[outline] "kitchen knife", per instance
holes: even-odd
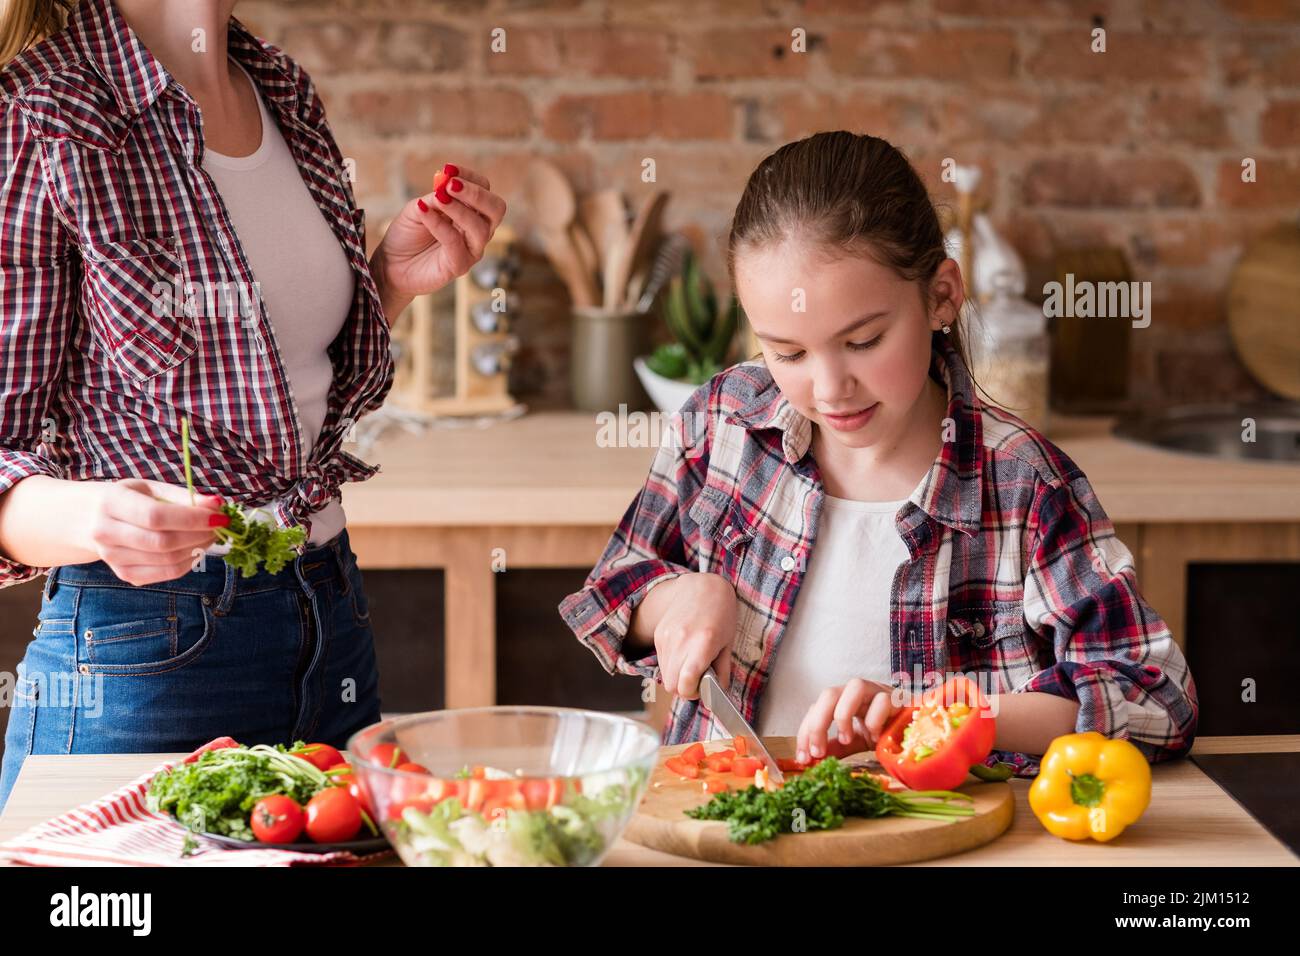
[[[700,694],[701,704],[714,715],[730,735],[747,739],[749,755],[760,759],[768,770],[769,780],[778,785],[784,783],[784,776],[776,762],[755,732],[731,701],[721,684],[714,669],[710,667],[705,673],[700,684]]]

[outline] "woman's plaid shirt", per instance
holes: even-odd
[[[896,528],[911,555],[894,577],[889,637],[895,684],[915,691],[957,672],[972,676],[986,693],[1048,692],[1079,702],[1077,729],[1131,740],[1153,762],[1183,756],[1193,743],[1198,711],[1196,689],[1183,655],[1162,619],[1139,594],[1130,551],[1118,540],[1086,477],[1062,451],[1019,419],[977,400],[968,374],[950,346],[938,347],[931,373],[949,388],[945,444],[927,475],[896,517]],[[722,574],[735,585],[739,606],[731,695],[751,724],[756,721],[814,542],[824,492],[816,462],[809,452],[813,426],[784,399],[762,362],[746,362],[724,371],[695,392],[675,421],[676,439],[659,448],[645,483],[582,588],[559,605],[564,620],[610,672],[658,679],[656,655],[629,660],[622,651],[632,612],[652,586],[688,570]],[[667,744],[713,736],[712,717],[694,700],[677,699],[662,737]],[[1039,755],[995,751],[988,761],[1007,760],[1025,777],[1037,773]]]
[[[228,51],[253,77],[296,161],[305,183],[338,239],[356,274],[354,301],[343,328],[329,349],[335,372],[324,425],[314,449],[302,442],[295,403],[254,278],[217,189],[201,166],[204,146],[198,106],[131,31],[109,0],[81,0],[65,30],[21,53],[0,74],[0,494],[25,477],[40,474],[78,480],[138,477],[183,484],[180,417],[189,416],[197,488],[250,505],[270,505],[280,523],[310,525],[310,515],[336,497],[341,483],[368,478],[378,471],[340,448],[353,424],[380,405],[393,380],[390,333],[365,255],[363,213],[356,206],[345,166],[309,77],[293,61],[231,19]],[[42,570],[0,559],[0,587],[31,578]]]

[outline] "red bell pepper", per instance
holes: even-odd
[[[890,775],[912,790],[951,790],[964,781],[972,765],[982,763],[991,751],[995,737],[995,721],[988,702],[973,681],[963,676],[950,678],[942,687],[923,694],[918,705],[903,708],[887,726],[876,745],[876,758]]]

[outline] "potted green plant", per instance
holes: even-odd
[[[712,283],[700,269],[693,254],[688,250],[684,256],[680,273],[671,279],[662,297],[661,313],[674,342],[659,346],[650,356],[635,358],[634,367],[645,389],[661,412],[674,414],[701,383],[706,382],[725,367],[740,320],[741,308],[734,294],[721,309]]]

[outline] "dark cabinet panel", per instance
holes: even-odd
[[[1254,562],[1250,563],[1193,563],[1188,565],[1187,634],[1188,661],[1197,688],[1200,707],[1198,736],[1281,734],[1300,734],[1300,621],[1294,602],[1300,591],[1300,562]],[[1247,681],[1253,682],[1254,701],[1244,700]]]

